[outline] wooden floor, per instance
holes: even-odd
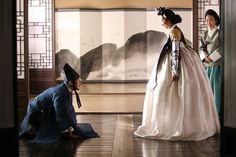
[[[80,97],[82,105],[82,106],[79,110],[76,105],[74,105],[76,112],[83,113],[117,113],[138,113],[142,112],[143,107],[144,95],[145,95],[146,83],[90,83],[86,84],[82,84],[80,91]]]
[[[158,140],[151,140],[135,137],[133,135],[134,130],[141,124],[142,114],[141,114],[143,105],[146,83],[119,83],[117,84],[111,83],[101,84],[83,84],[80,91],[80,96],[82,104],[81,109],[75,108],[78,113],[77,119],[79,123],[91,123],[94,129],[100,136],[100,138],[96,138],[84,140],[78,139],[62,139],[56,143],[45,145],[39,145],[30,143],[20,140],[19,143],[19,147],[20,157],[219,157],[219,137],[215,136],[203,141],[182,142],[178,142]]]
[[[141,114],[79,114],[77,117],[79,122],[86,122],[91,123],[94,129],[100,136],[100,138],[94,138],[85,140],[77,139],[62,139],[56,143],[51,144],[43,145],[32,144],[21,140],[19,142],[19,147],[20,157],[219,157],[219,136],[210,137],[208,140],[185,142],[182,141],[178,142],[158,140],[151,140],[142,138],[134,137],[133,132],[141,123]]]

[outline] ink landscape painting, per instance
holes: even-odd
[[[150,76],[152,70],[155,63],[158,59],[161,49],[167,38],[168,32],[162,27],[159,19],[155,11],[141,10],[75,10],[71,11],[60,11],[56,12],[56,55],[55,59],[56,71],[56,76],[57,80],[62,80],[64,76],[63,65],[67,63],[74,67],[76,71],[80,73],[82,80],[87,81],[138,81],[147,80]],[[180,10],[179,13],[183,19],[183,22],[179,26],[184,32],[185,36],[191,45],[191,24],[188,23],[191,21],[191,11],[187,10],[186,11]]]

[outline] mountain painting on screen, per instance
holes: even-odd
[[[157,15],[155,10],[139,9],[110,9],[106,10],[100,9],[85,9],[69,10],[57,10],[55,13],[55,46],[56,54],[55,58],[56,76],[57,80],[62,80],[63,78],[62,66],[67,62],[71,65],[80,73],[83,80],[90,81],[122,81],[147,81],[154,65],[159,56],[160,50],[166,39],[166,33],[169,33],[163,27],[160,20]],[[185,38],[192,39],[192,11],[181,9],[176,11],[183,19],[182,23],[178,26],[184,31]]]
[[[138,33],[132,36],[126,41],[124,46],[117,48],[116,44],[110,43],[106,43],[99,46],[89,51],[80,57],[78,59],[71,51],[67,49],[63,49],[56,53],[56,77],[60,80],[63,74],[62,70],[62,66],[67,62],[80,72],[83,80],[146,80],[149,76],[154,63],[158,58],[161,46],[166,40],[166,35],[162,32],[154,31],[150,30],[142,33]]]

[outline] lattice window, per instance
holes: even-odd
[[[24,56],[24,0],[17,0],[16,13],[16,22],[17,40],[17,68],[16,66],[17,74],[17,78],[20,79],[24,79],[25,77],[25,73]]]
[[[29,68],[32,69],[51,69],[52,67],[52,38],[53,14],[52,16],[53,10],[53,0],[29,0],[28,3],[28,11],[29,17],[28,21],[29,31]]]
[[[219,14],[217,15],[221,15],[219,13],[220,0],[198,0],[198,30],[199,34],[198,32],[199,41],[202,34],[206,29],[205,14],[205,13],[208,9],[212,9],[216,11]]]

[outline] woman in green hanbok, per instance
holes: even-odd
[[[222,76],[222,55],[221,46],[220,35],[220,31],[218,27],[220,23],[220,19],[216,12],[210,9],[206,11],[205,16],[205,17],[207,24],[208,29],[202,34],[200,43],[199,52],[200,57],[204,64],[207,73],[210,80],[215,100],[217,111],[219,115],[220,115],[222,99],[221,100]]]

